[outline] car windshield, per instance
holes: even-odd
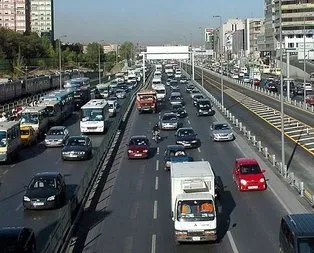
[[[174,86],[178,85],[177,82],[178,81],[171,81],[170,84],[172,85],[176,85]]]
[[[81,112],[82,121],[102,121],[103,119],[103,113],[102,109],[82,109]]]
[[[164,115],[162,119],[164,121],[176,121],[177,119],[176,115]]]
[[[171,100],[180,100],[181,98],[181,96],[179,95],[171,95]]]
[[[309,237],[311,238],[301,238],[297,240],[298,248],[298,252],[301,253],[313,253],[314,251],[314,237]]]
[[[67,143],[67,146],[85,146],[86,144],[86,140],[82,138],[83,139],[77,138],[70,138]]]
[[[213,220],[215,217],[214,210],[215,210],[213,202],[210,200],[187,200],[185,201],[179,201],[178,204],[177,215],[177,219],[180,221],[185,221],[189,222],[200,221]]]
[[[64,135],[64,130],[62,129],[50,129],[47,134],[48,135]]]
[[[30,189],[47,188],[56,188],[56,180],[53,178],[37,178],[33,179],[29,187]]]
[[[6,131],[0,131],[0,147],[6,147],[7,143],[7,135]]]
[[[261,172],[260,168],[258,164],[251,164],[246,165],[241,165],[240,168],[241,174],[260,174]]]
[[[159,94],[166,94],[166,90],[164,89],[156,89],[156,93]]]
[[[177,110],[183,109],[182,105],[177,104],[179,105],[174,105],[173,104],[172,109],[176,111]]]
[[[191,136],[195,135],[194,131],[191,129],[184,129],[186,130],[181,130],[178,132],[178,136],[181,137],[187,136]]]
[[[131,138],[129,145],[132,146],[147,146],[148,144],[148,140],[143,138],[133,138],[132,140]]]
[[[28,129],[22,129],[24,130],[20,130],[20,134],[23,135],[30,135],[30,130]],[[0,138],[1,138],[1,137],[0,136]]]
[[[189,85],[188,88],[190,89],[194,89],[196,87],[193,85]]]
[[[169,152],[169,156],[173,157],[180,156],[187,156],[186,152],[183,150],[174,150]]]
[[[215,124],[214,126],[214,130],[228,130],[231,128],[227,125],[229,124]]]
[[[211,103],[209,101],[207,102],[199,102],[199,107],[202,108],[210,108],[211,107]]]

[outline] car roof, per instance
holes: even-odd
[[[51,130],[62,130],[66,128],[65,126],[54,126],[49,129]]]
[[[225,124],[229,126],[230,125],[226,122],[216,122],[218,121],[212,123],[215,125]]]
[[[254,165],[259,163],[255,160],[257,159],[251,158],[237,158],[236,160],[239,165]]]
[[[130,138],[131,139],[148,139],[147,136],[143,135],[135,135]]]
[[[180,131],[193,130],[193,131],[195,130],[191,127],[184,127],[180,128],[176,131]]]
[[[18,236],[18,234],[25,228],[23,227],[1,227],[0,230],[0,237],[6,235],[11,236],[15,235]]]
[[[43,177],[46,178],[54,178],[56,177],[61,173],[57,172],[39,172],[41,173],[36,173],[33,178]]]
[[[174,151],[185,150],[185,147],[182,145],[167,145],[166,150]]]
[[[283,216],[283,220],[285,220],[287,224],[293,232],[297,237],[302,236],[307,237],[305,236],[309,236],[313,237],[314,231],[314,215],[310,213],[306,213],[302,214],[292,214]]]

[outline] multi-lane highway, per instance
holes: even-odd
[[[39,172],[59,171],[64,175],[67,186],[67,200],[72,199],[75,190],[81,181],[84,174],[89,168],[91,161],[83,161],[65,162],[61,160],[61,148],[45,148],[42,142],[34,146],[23,149],[19,154],[19,158],[17,163],[10,165],[1,165],[0,170],[0,226],[24,226],[33,228],[37,236],[37,245],[39,252],[47,241],[57,222],[62,212],[62,208],[56,210],[24,211],[22,204],[22,200],[24,191],[24,186],[28,185],[33,175]],[[75,113],[63,124],[68,127],[71,135],[80,135],[79,122],[79,113]],[[102,135],[91,135],[94,154],[107,134]]]
[[[181,86],[181,91],[184,96],[188,117],[182,120],[183,126],[192,126],[197,133],[202,143],[200,148],[187,151],[196,160],[209,160],[215,172],[223,181],[224,189],[219,206],[218,222],[219,242],[211,243],[175,245],[173,226],[170,215],[170,172],[163,170],[163,153],[167,144],[174,144],[174,131],[161,131],[162,140],[158,145],[152,142],[152,156],[146,160],[127,160],[126,144],[132,135],[145,134],[151,138],[151,131],[153,126],[159,119],[160,115],[169,109],[167,100],[159,114],[139,114],[134,110],[107,179],[95,209],[90,211],[79,227],[77,243],[73,252],[135,253],[188,252],[200,253],[205,252],[239,252],[243,253],[256,252],[278,252],[278,238],[280,218],[286,213],[295,212],[304,212],[305,210],[297,200],[295,195],[282,183],[267,165],[258,157],[241,137],[236,133],[236,140],[232,142],[215,143],[209,140],[209,126],[213,121],[224,120],[219,112],[213,117],[197,117],[189,95],[185,91],[184,86]],[[265,192],[238,192],[232,180],[231,170],[236,157],[257,157],[267,175],[269,187]],[[246,121],[255,122],[254,116],[246,113]],[[235,102],[226,96],[226,104],[231,106]]]

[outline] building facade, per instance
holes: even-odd
[[[283,48],[295,48],[297,51],[299,47],[304,47],[304,41],[305,39],[306,48],[314,49],[314,15],[313,17],[314,9],[314,0],[281,0],[281,22],[282,28]],[[275,0],[275,23],[276,35],[279,39],[280,27],[280,15],[279,0]]]
[[[244,21],[240,19],[230,19],[221,26],[223,27],[219,27],[218,32],[218,38],[213,40],[218,44],[215,48],[217,53],[221,53],[225,54],[226,53],[228,54],[232,52],[232,37],[233,33],[239,30],[243,30],[244,28]]]
[[[276,56],[276,51],[278,47],[278,42],[276,37],[275,36],[275,22],[276,18],[275,11],[275,0],[265,0],[264,12],[265,16],[264,26],[265,26],[265,54],[272,58]]]
[[[204,35],[204,40],[205,50],[213,50],[214,48],[214,29],[212,28],[205,28]]]
[[[30,0],[30,4],[31,8],[30,13],[30,23],[31,31],[36,32],[39,36],[43,36],[43,35],[47,36],[52,42],[54,39],[54,19],[53,4],[53,0]]]
[[[254,58],[254,59],[259,57],[260,53],[258,50],[257,39],[258,35],[260,34],[262,25],[264,20],[263,18],[251,18],[245,20],[245,24],[244,35],[245,35],[244,40],[244,44],[245,56],[248,57]]]
[[[242,30],[238,30],[234,32],[233,31],[232,38],[232,54],[234,58],[239,58],[237,57],[243,56],[244,52],[245,40],[245,31],[243,28]]]
[[[4,28],[16,31],[17,32],[22,33],[30,29],[30,4],[29,0],[7,0],[5,1],[0,1],[0,28]]]

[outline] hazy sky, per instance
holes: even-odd
[[[223,19],[234,18],[263,17],[263,0],[160,0],[65,0],[54,0],[55,18],[55,37],[57,38],[65,33],[68,37],[63,39],[64,42],[94,42],[102,40],[114,43],[126,41],[139,42],[140,45],[157,45],[175,43],[190,43],[192,39],[195,44],[200,43],[202,38],[200,27],[217,27],[219,23],[218,19],[211,18],[214,15],[221,15]]]

